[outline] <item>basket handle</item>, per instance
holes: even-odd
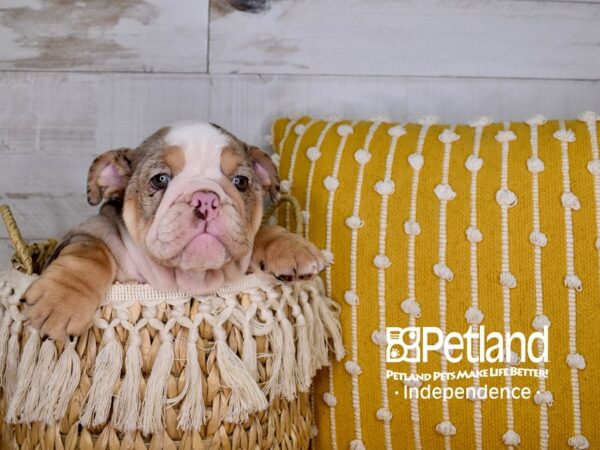
[[[33,274],[33,262],[31,249],[28,244],[23,238],[12,213],[8,205],[2,204],[0,207],[0,214],[1,214],[9,237],[18,257],[22,264],[27,274]]]
[[[280,207],[285,203],[289,203],[294,214],[296,227],[295,232],[297,234],[302,235],[303,230],[303,226],[302,215],[301,207],[297,199],[293,196],[289,194],[281,194],[280,198],[278,202],[269,206],[264,215],[263,223]]]

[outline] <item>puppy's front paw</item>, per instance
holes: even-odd
[[[260,240],[261,245],[253,251],[252,268],[271,274],[281,281],[310,280],[327,267],[327,263],[316,246],[300,236],[284,231],[278,231]]]
[[[27,304],[26,314],[31,325],[42,333],[53,339],[60,339],[68,335],[80,335],[88,329],[101,299],[95,297],[93,292],[86,292],[85,284],[79,286],[76,280],[65,278],[65,282],[58,281],[50,276],[42,276],[33,283],[25,293],[22,300]]]

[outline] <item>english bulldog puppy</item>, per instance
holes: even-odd
[[[99,213],[70,232],[59,246],[41,275],[24,294],[29,322],[49,338],[60,339],[67,335],[79,335],[87,330],[102,299],[113,282],[137,281],[167,290],[181,289],[191,293],[205,292],[237,280],[248,272],[265,272],[281,280],[288,281],[312,278],[325,268],[326,262],[313,244],[280,227],[261,225],[264,198],[268,193],[275,202],[279,194],[279,180],[276,168],[269,156],[256,147],[248,145],[218,126],[201,122],[186,122],[162,128],[148,138],[135,149],[123,148],[106,152],[95,159],[89,170],[87,189],[88,202],[93,206],[104,202]]]

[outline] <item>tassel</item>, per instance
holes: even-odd
[[[282,331],[277,320],[274,319],[271,313],[269,316],[271,324],[271,334],[270,332],[269,337],[272,359],[271,378],[266,382],[263,388],[263,391],[266,396],[272,399],[278,396],[281,392],[281,387],[279,384],[279,374],[282,369],[282,359],[283,354],[282,350],[283,346],[283,340]]]
[[[12,320],[10,316],[9,312],[6,308],[3,312],[2,323],[0,326],[0,386],[4,386],[4,380],[6,363],[8,348],[8,343],[10,335],[10,325]]]
[[[300,308],[296,303],[292,307],[292,313],[295,318],[295,327],[297,336],[296,351],[295,375],[297,387],[300,392],[308,392],[311,385],[313,373],[312,372],[311,349],[308,337],[308,332],[305,318],[302,314]]]
[[[313,323],[313,353],[312,357],[314,366],[316,370],[329,364],[327,340],[325,333],[324,325],[321,319],[317,318],[319,314],[319,309],[318,304],[314,297],[308,307],[312,307]]]
[[[8,406],[9,405],[16,389],[17,381],[17,375],[19,359],[19,354],[20,350],[19,345],[19,340],[22,327],[22,321],[15,321],[11,326],[6,359],[6,366],[4,376],[4,384],[3,386]]]
[[[9,423],[15,424],[19,422],[21,412],[23,411],[24,404],[28,393],[40,348],[40,337],[37,330],[31,329],[31,333],[24,347],[20,362],[18,368],[16,380],[16,388],[14,394],[11,399],[7,414],[5,420]],[[18,339],[18,336],[12,335],[11,340],[14,338]]]
[[[155,359],[150,377],[148,378],[144,400],[142,405],[141,428],[144,435],[160,432],[164,429],[163,412],[167,398],[167,387],[171,369],[174,359],[174,352],[171,334],[167,331],[161,330],[160,337],[162,343]]]
[[[125,359],[125,374],[119,395],[115,399],[113,405],[113,416],[112,421],[114,428],[122,432],[133,432],[137,430],[139,410],[140,408],[140,383],[142,375],[142,370],[143,362],[140,347],[141,339],[138,330],[133,328],[130,331],[128,348]]]
[[[77,338],[73,340],[67,339],[64,346],[63,351],[56,364],[54,370],[46,387],[42,398],[47,399],[47,402],[39,402],[42,406],[37,412],[39,419],[44,421],[49,426],[61,421],[65,415],[70,401],[79,383],[81,373],[80,364],[80,359],[75,349]]]
[[[280,375],[279,384],[281,387],[281,393],[284,398],[290,401],[294,400],[296,393],[295,364],[296,363],[295,358],[294,337],[292,325],[281,309],[277,311],[277,318],[281,326],[283,341],[283,346],[282,350],[283,354],[282,369],[279,373]]]
[[[49,404],[49,399],[43,395],[45,387],[48,382],[48,378],[55,367],[57,350],[54,341],[50,339],[46,339],[42,343],[36,366],[33,373],[29,390],[23,409],[22,415],[20,419],[20,423],[31,423],[35,421],[42,420],[35,412],[40,408],[40,404]]]
[[[111,323],[104,331],[103,340],[105,344],[97,355],[92,380],[92,384],[86,396],[80,417],[80,423],[86,427],[98,426],[106,423],[110,409],[114,387],[120,375],[123,356],[123,349],[116,337],[114,329]]]
[[[258,381],[257,354],[257,347],[256,342],[251,332],[249,323],[246,321],[243,327],[243,337],[242,360],[247,370],[254,380]]]
[[[203,395],[203,385],[197,351],[198,330],[196,326],[189,329],[187,345],[186,364],[186,381],[182,392],[176,402],[181,396],[185,396],[178,418],[178,427],[184,431],[193,431],[198,432],[205,421],[205,407]]]
[[[344,358],[345,352],[341,335],[341,325],[339,321],[339,305],[335,303],[328,298],[323,296],[321,292],[315,292],[316,296],[312,299],[317,302],[319,315],[323,323],[328,335],[327,337],[332,340],[334,352],[337,360],[339,361]]]
[[[214,327],[213,332],[216,340],[215,345],[216,359],[221,379],[225,387],[231,388],[231,393],[228,400],[228,406],[224,421],[232,423],[239,423],[247,420],[249,414],[267,409],[268,403],[263,393],[246,369],[243,363],[237,355],[231,350],[226,341],[226,332],[221,328]]]

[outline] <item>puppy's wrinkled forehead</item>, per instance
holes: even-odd
[[[191,176],[199,176],[216,179],[222,176],[221,166],[224,159],[228,159],[229,149],[234,148],[239,141],[218,127],[209,123],[199,122],[186,122],[170,126],[164,137],[163,159],[170,166],[174,176],[181,174]]]

